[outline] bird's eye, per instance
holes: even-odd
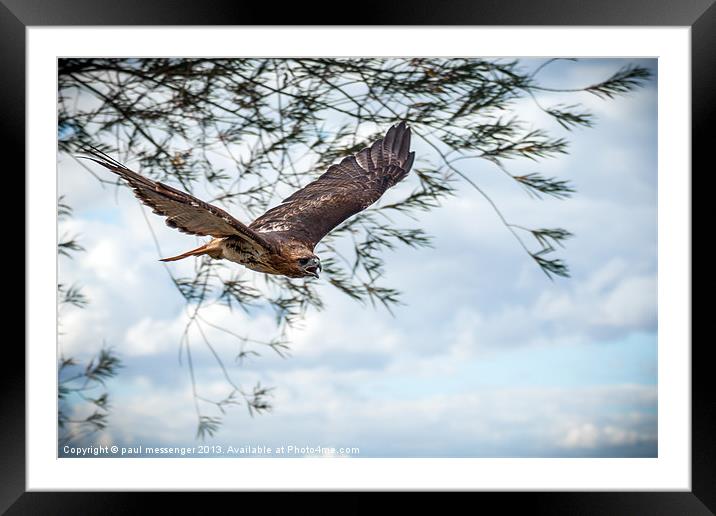
[[[310,259],[311,258],[302,258],[300,259],[299,260],[299,264],[303,266],[309,263]]]

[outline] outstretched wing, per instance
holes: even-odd
[[[402,122],[389,129],[385,136],[356,154],[345,158],[338,164],[332,166],[320,177],[286,199],[278,206],[268,211],[251,223],[249,228],[260,233],[271,232],[281,232],[308,245],[312,248],[328,233],[339,224],[351,216],[365,209],[378,200],[387,189],[396,184],[408,174],[414,159],[414,152],[410,152],[410,129]]]
[[[133,190],[135,196],[155,213],[166,217],[166,224],[182,232],[202,236],[209,235],[218,238],[231,236],[240,238],[270,250],[270,243],[222,209],[202,201],[191,195],[159,182],[151,180],[127,168],[120,163],[94,148],[84,150],[90,156],[84,156],[108,169],[123,178]]]

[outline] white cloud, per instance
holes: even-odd
[[[179,341],[185,325],[181,319],[169,320],[155,320],[145,317],[132,326],[127,330],[122,353],[131,356],[163,353],[174,349]]]
[[[589,276],[584,284],[576,283],[570,288],[559,290],[549,290],[542,293],[534,306],[534,311],[541,319],[557,323],[573,331],[595,336],[602,336],[621,333],[626,334],[633,331],[651,331],[655,329],[657,314],[657,301],[656,274],[644,275],[633,275],[628,272],[623,262],[617,260],[609,262]]]
[[[456,455],[461,456],[508,456],[512,454],[534,456],[553,456],[577,451],[645,445],[654,449],[656,440],[655,417],[648,414],[656,405],[656,387],[617,386],[602,388],[557,389],[551,388],[493,388],[455,394],[425,396],[414,399],[399,399],[381,396],[379,392],[366,398],[345,387],[365,379],[365,374],[353,373],[346,376],[329,368],[292,372],[282,376],[281,394],[273,400],[278,406],[271,414],[249,418],[243,406],[230,409],[224,417],[223,427],[215,442],[275,446],[285,445],[338,447],[343,446],[360,446],[362,456]],[[160,442],[164,445],[188,443],[187,434],[196,428],[194,407],[187,389],[175,390],[152,385],[151,394],[139,392],[117,397],[112,423],[122,428],[131,428],[134,442]],[[220,395],[221,385],[199,385],[200,391]],[[612,414],[607,407],[634,407],[638,414],[618,411]]]
[[[575,427],[570,428],[564,440],[564,446],[569,447],[583,447],[592,448],[596,447],[599,435],[599,431],[592,423],[584,423]]]
[[[581,423],[570,428],[567,432],[562,443],[565,448],[585,448],[594,449],[599,447],[618,446],[626,446],[638,444],[642,442],[656,441],[656,433],[641,433],[631,429],[622,428],[611,425],[598,426],[592,423]]]

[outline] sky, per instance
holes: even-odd
[[[90,304],[85,308],[62,307],[59,340],[64,354],[87,359],[107,343],[119,354],[125,367],[107,384],[113,404],[108,429],[85,443],[130,446],[196,446],[203,444],[246,449],[240,456],[250,456],[253,448],[293,446],[295,456],[342,455],[325,449],[358,448],[348,454],[357,457],[656,457],[657,449],[657,60],[588,59],[553,63],[539,74],[544,87],[577,88],[603,80],[628,62],[650,67],[655,77],[635,93],[605,101],[586,93],[539,97],[548,103],[582,104],[596,115],[596,126],[568,132],[542,114],[530,98],[520,100],[512,108],[520,117],[570,141],[569,154],[536,163],[516,161],[508,165],[514,173],[534,172],[569,180],[578,191],[572,198],[535,200],[488,163],[471,164],[468,169],[511,221],[531,227],[564,227],[575,234],[560,253],[570,267],[572,278],[550,281],[520,247],[479,193],[465,184],[439,208],[420,214],[420,226],[433,237],[433,249],[399,249],[386,253],[386,283],[402,291],[403,304],[389,313],[383,309],[360,305],[320,279],[317,284],[326,308],[309,312],[300,326],[289,330],[290,356],[284,359],[268,351],[231,367],[239,383],[248,388],[257,382],[274,388],[271,413],[251,417],[244,406],[229,408],[218,433],[203,443],[195,438],[197,421],[187,360],[179,361],[179,340],[187,318],[184,303],[158,259],[150,223],[165,257],[194,247],[195,239],[168,228],[125,189],[106,188],[68,157],[58,157],[58,190],[74,209],[74,217],[60,223],[60,234],[78,234],[85,251],[59,261],[60,282],[81,284]],[[205,310],[205,319],[260,338],[276,333],[270,314],[247,314],[217,306]],[[224,397],[230,390],[210,352],[196,340],[192,347],[198,388],[209,397]],[[221,355],[231,357],[236,347],[229,337],[213,329],[208,335]],[[410,176],[381,199],[385,203],[413,187]],[[193,270],[189,259],[171,265],[180,274]],[[535,67],[542,61],[525,61],[525,66]],[[416,153],[429,152],[415,142]]]

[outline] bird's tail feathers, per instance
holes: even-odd
[[[160,259],[160,261],[165,262],[175,261],[183,259],[192,256],[200,256],[206,254],[210,254],[210,251],[214,251],[214,247],[210,247],[211,243],[200,246],[197,248],[176,256]]]

